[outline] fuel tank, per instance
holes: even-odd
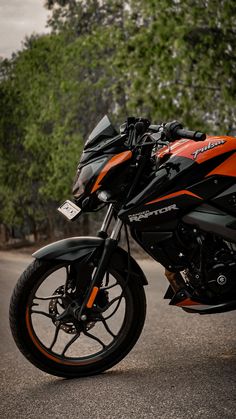
[[[156,154],[158,158],[166,160],[175,156],[185,157],[195,161],[199,164],[203,163],[216,157],[226,153],[231,153],[236,151],[236,138],[227,136],[207,136],[206,140],[198,142],[191,140],[183,139],[176,141],[169,147],[164,147]],[[235,169],[235,174],[236,176],[236,167]]]
[[[236,182],[236,138],[224,136],[218,137],[212,137],[208,136],[204,141],[197,142],[190,140],[182,139],[175,142],[169,147],[162,148],[156,155],[156,157],[160,163],[159,168],[150,182],[138,195],[133,198],[119,214],[119,218],[138,230],[148,230],[151,228],[156,228],[166,230],[166,224],[174,220],[178,220],[198,206],[209,200],[217,207],[223,204],[221,194],[228,189],[231,194],[231,188]],[[236,198],[235,191],[233,188],[233,197]]]

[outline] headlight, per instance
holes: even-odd
[[[86,192],[90,193],[89,188],[92,184],[93,184],[94,180],[98,175],[104,165],[107,161],[107,157],[105,158],[103,157],[102,159],[94,161],[83,167],[77,171],[76,179],[75,179],[72,191],[75,198],[77,199],[83,194]]]

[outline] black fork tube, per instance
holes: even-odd
[[[107,231],[112,219],[113,215],[113,206],[114,205],[110,204],[105,217],[103,221],[103,223],[98,233],[98,236],[103,238],[107,238]]]
[[[103,252],[97,268],[93,278],[91,282],[85,298],[79,312],[78,317],[79,321],[83,312],[83,311],[87,304],[94,286],[96,285],[101,286],[104,275],[105,275],[110,258],[115,248],[117,247],[118,243],[117,237],[118,237],[120,230],[123,224],[121,220],[117,220],[116,224],[112,233],[111,237],[107,238],[105,241]]]

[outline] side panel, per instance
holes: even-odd
[[[212,203],[214,206],[214,204],[221,209],[228,212],[234,214],[236,217],[236,183],[231,186],[232,187],[227,188],[222,193],[218,195],[213,199],[212,198]]]
[[[130,210],[123,214],[123,218],[126,222],[130,224],[139,230],[145,229],[149,226],[151,228],[181,217],[182,214],[188,212],[193,208],[197,206],[202,202],[202,198],[186,190],[182,190],[162,198],[158,198],[149,202],[139,207]]]
[[[236,154],[234,153],[229,157],[222,163],[214,169],[207,175],[209,176],[216,175],[220,175],[233,177],[236,178]],[[235,138],[235,142],[236,144],[236,140]]]
[[[126,223],[134,225],[139,229],[145,228],[149,225],[156,226],[170,221],[176,218],[179,219],[194,208],[211,199],[231,186],[234,182],[234,177],[221,174],[209,175],[212,170],[216,170],[226,163],[232,157],[222,154],[214,158],[206,160],[203,164],[199,164],[192,159],[181,157],[173,156],[165,163],[161,165],[155,176],[146,187],[137,196],[127,203],[125,207],[118,214],[119,218]],[[236,146],[236,140],[232,143]]]
[[[233,178],[226,176],[208,176],[204,178],[201,181],[196,183],[189,187],[189,191],[193,192],[195,194],[200,196],[204,199],[208,200],[213,198],[222,192],[226,190],[235,182]]]
[[[174,231],[176,227],[169,226],[173,229],[169,231],[140,231],[131,229],[132,236],[140,245],[152,258],[156,260],[167,269],[173,272],[183,270],[186,266],[186,262],[185,257],[181,257],[180,249],[178,245],[176,247],[176,237]]]
[[[184,216],[182,220],[187,224],[190,224],[197,227],[202,230],[208,232],[219,235],[226,240],[231,241],[236,243],[236,218],[230,215],[211,206],[204,204],[197,208],[193,211]]]
[[[191,160],[184,158],[176,158],[160,167],[155,176],[145,188],[129,202],[125,206],[118,214],[119,218],[126,223],[138,223],[138,225],[156,224],[173,219],[176,215],[179,209],[178,205],[183,205],[185,207],[199,205],[199,197],[185,189],[189,180],[187,174],[189,171],[194,170],[195,165],[198,165]],[[176,189],[176,185],[179,185],[179,191],[166,198],[165,195],[170,195],[170,190]],[[170,216],[169,212],[176,213]],[[180,203],[182,195],[182,204]]]

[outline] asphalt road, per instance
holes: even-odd
[[[112,418],[206,418],[221,419],[236,418],[236,312],[204,316],[196,314],[188,314],[177,308],[168,306],[168,302],[162,298],[166,288],[166,281],[163,275],[163,271],[158,264],[148,261],[139,261],[149,280],[149,285],[146,289],[148,308],[146,323],[142,334],[134,349],[122,362],[104,374],[90,378],[67,380],[54,377],[40,371],[30,364],[17,349],[11,336],[8,323],[8,309],[10,296],[19,275],[31,260],[30,256],[25,256],[15,253],[0,252],[0,273],[1,293],[0,316],[1,337],[0,342],[0,385],[1,389],[0,406],[0,418],[7,418],[86,418],[107,419]]]

